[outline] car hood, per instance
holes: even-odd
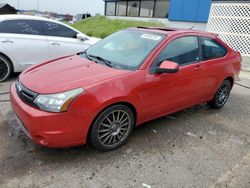
[[[93,37],[89,37],[90,40],[88,40],[85,42],[92,46],[93,45],[101,40],[100,38]]]
[[[83,88],[93,84],[129,73],[130,71],[111,68],[105,65],[99,64],[77,55],[65,57],[54,60],[34,66],[28,69],[21,74],[19,78],[20,82],[26,87],[31,90],[38,93],[44,94],[57,93],[67,91],[73,89],[82,87]]]

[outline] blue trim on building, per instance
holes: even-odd
[[[169,15],[168,19],[172,21],[181,21],[200,22],[207,22],[208,20],[210,10],[211,6],[211,0],[170,0],[170,6]]]
[[[210,10],[212,2],[212,0],[169,0],[170,4],[169,8],[168,19],[171,21],[179,21],[198,22],[207,22],[208,20]],[[102,0],[106,2],[133,1],[131,0]],[[150,1],[154,1],[154,5],[157,0],[148,0]],[[143,1],[141,0],[137,0],[138,2]],[[106,4],[105,6],[105,13],[106,11]]]

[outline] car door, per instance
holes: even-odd
[[[7,20],[2,22],[1,36],[0,41],[1,45],[4,50],[6,54],[12,61],[15,65],[21,67],[20,70],[21,71],[31,65],[45,61],[50,59],[48,44],[47,38],[43,34],[43,32],[39,23],[37,20],[30,20],[20,19],[18,20]]]
[[[183,37],[177,38],[170,42],[162,51],[151,67],[151,69],[155,67],[160,65],[164,60],[172,61],[178,63],[180,67],[179,72],[175,73],[154,74],[150,73],[146,74],[146,88],[144,88],[143,97],[148,102],[144,103],[145,115],[148,119],[185,108],[198,103],[202,101],[204,96],[203,89],[204,89],[203,74],[203,66],[200,60],[200,54],[198,38],[195,36],[187,36]]]
[[[81,52],[88,48],[90,46],[86,41],[78,39],[77,36],[78,33],[70,28],[58,23],[46,21],[41,21],[42,24],[48,40],[49,44],[51,58],[57,58],[63,56],[75,54],[79,52]]]

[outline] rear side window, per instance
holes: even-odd
[[[184,37],[178,38],[174,40],[162,51],[157,60],[157,64],[160,64],[162,61],[167,60],[175,62],[181,65],[189,64],[190,63],[199,61],[199,49],[198,38],[195,36],[186,36],[188,37]]]
[[[38,21],[32,20],[7,20],[9,21],[4,21],[0,23],[0,29],[1,33],[10,33],[21,34],[38,35],[43,35],[41,27]]]
[[[40,23],[42,23],[44,30],[47,36],[65,37],[70,38],[76,38],[77,34],[77,32],[67,27],[56,23],[51,22],[47,22],[43,21]]]
[[[1,34],[1,30],[3,26],[3,22],[0,22],[0,32]]]
[[[215,58],[219,58],[225,56],[227,53],[227,49],[219,43],[213,39],[212,38],[208,38],[202,37],[201,40],[202,55],[202,59],[205,60],[213,59]]]

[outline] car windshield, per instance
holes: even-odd
[[[128,30],[124,30],[116,33],[106,38],[89,48],[85,53],[85,56],[95,58],[99,60],[103,60],[105,64],[109,63],[109,65],[115,68],[122,69],[134,70],[138,68],[144,61],[153,49],[164,39],[165,35],[164,35],[142,31]]]

